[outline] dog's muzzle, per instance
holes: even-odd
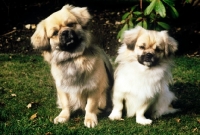
[[[140,63],[146,66],[151,67],[155,65],[156,65],[157,61],[157,60],[152,53],[146,53],[146,54],[139,56],[138,55],[138,59],[139,63]]]
[[[60,39],[59,49],[67,51],[72,51],[79,45],[80,41],[77,35],[74,30],[72,30],[68,29],[64,31],[60,34],[59,41]]]
[[[142,57],[145,57],[143,58],[145,62],[152,62],[153,58],[153,54],[149,53],[148,53]]]

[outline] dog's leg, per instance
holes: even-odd
[[[143,125],[151,124],[152,122],[152,120],[150,119],[146,119],[144,115],[144,114],[149,106],[149,103],[147,103],[143,105],[139,108],[138,109],[136,112],[136,122]]]
[[[177,99],[174,94],[173,92],[169,91],[169,88],[167,87],[164,89],[163,89],[159,95],[158,100],[152,108],[153,108],[152,116],[151,117],[155,119],[163,115],[165,115],[170,113],[174,113],[181,110],[177,109],[176,109],[171,106],[172,101],[178,100]]]
[[[106,91],[102,92],[102,93],[99,100],[98,107],[100,109],[105,109],[106,105],[106,99],[107,101],[106,96]]]
[[[57,89],[58,98],[60,106],[62,107],[62,111],[60,113],[54,120],[54,124],[63,123],[69,120],[70,115],[69,102],[68,98],[69,98],[66,93],[65,93],[61,90]]]
[[[88,96],[87,103],[85,109],[86,113],[85,116],[84,125],[89,128],[94,127],[98,124],[97,116],[98,110],[99,94],[100,93],[93,92],[94,93],[90,93]]]
[[[114,120],[121,120],[122,115],[123,103],[123,96],[122,95],[123,93],[115,91],[114,90],[113,99],[113,109],[110,115],[109,114],[109,119]]]
[[[127,114],[127,117],[133,117],[134,116],[136,112],[136,108],[138,107],[137,104],[136,104],[134,99],[133,98],[134,96],[130,94],[126,96],[126,101],[125,102]]]

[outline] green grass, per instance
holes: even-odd
[[[89,135],[88,134],[102,135],[117,134],[121,135],[146,134],[158,135],[160,134],[164,135],[179,134],[183,135],[196,134],[200,134],[200,58],[190,58],[182,56],[175,58],[176,67],[173,71],[174,79],[174,85],[172,88],[179,99],[174,105],[182,109],[182,111],[178,113],[164,116],[156,120],[154,120],[152,125],[144,126],[140,125],[135,122],[135,117],[131,118],[125,118],[124,121],[110,121],[107,116],[101,115],[99,117],[99,123],[95,128],[91,129],[86,128],[83,123],[85,114],[81,113],[74,114],[68,122],[63,124],[54,125],[53,122],[54,117],[59,114],[60,110],[56,108],[56,92],[54,82],[51,76],[49,65],[43,61],[43,57],[36,55],[18,55],[0,54],[0,135],[13,135],[18,134],[23,135],[56,134],[60,135],[73,134]],[[31,116],[37,112],[37,117],[31,120]],[[28,103],[32,103],[32,107],[27,108]]]

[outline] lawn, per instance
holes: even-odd
[[[84,119],[84,113],[80,112],[75,113],[67,123],[54,125],[53,122],[54,117],[58,115],[60,111],[56,106],[56,92],[54,82],[50,73],[50,69],[48,64],[44,62],[42,57],[38,55],[3,54],[0,54],[0,135],[13,135],[17,134],[24,135],[38,135],[42,134],[47,135],[56,134],[60,135],[73,134],[89,135],[87,134],[103,135],[116,134],[120,135],[147,134],[164,135],[179,134],[183,135],[196,134],[200,134],[200,59],[194,57],[178,56],[174,59],[176,65],[173,71],[174,79],[174,85],[172,89],[178,97],[178,101],[174,105],[182,110],[175,114],[167,115],[153,121],[153,124],[145,126],[137,124],[135,121],[135,117],[131,118],[125,118],[121,121],[111,121],[104,115],[99,115],[99,124],[94,128],[90,129],[85,127],[83,123]]]

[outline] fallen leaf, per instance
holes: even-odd
[[[19,41],[17,42],[21,41],[21,39],[19,36],[16,41]]]
[[[175,119],[177,123],[180,123],[181,119],[177,118]]]
[[[180,26],[178,29],[177,27],[177,31],[180,31],[181,30]]]
[[[32,120],[36,118],[37,117],[37,113],[33,114],[30,118],[30,120]]]
[[[32,24],[31,27],[32,29],[36,29],[36,25],[34,24]]]
[[[106,24],[109,24],[109,20],[108,21],[107,19]]]
[[[200,123],[200,119],[197,119],[198,123]]]
[[[80,117],[78,117],[74,119],[75,122],[79,122],[81,120]]]
[[[28,109],[32,107],[32,104],[35,102],[32,102],[28,104],[27,107]]]
[[[116,25],[120,25],[122,23],[120,21],[116,21],[115,24]]]
[[[192,132],[194,132],[198,130],[197,126],[196,128],[194,128]]]
[[[72,126],[74,127],[70,127],[71,131],[73,129],[76,129],[76,127]]]
[[[46,135],[52,135],[52,133],[51,132],[47,132],[47,133],[44,134]]]
[[[16,97],[16,94],[11,94],[12,97]]]
[[[30,29],[32,27],[30,26],[32,25],[29,24],[25,25],[26,30],[27,29]]]
[[[36,27],[36,25],[34,24],[26,24],[24,27],[27,29],[35,29]]]

